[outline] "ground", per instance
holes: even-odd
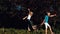
[[[37,31],[39,32],[32,31],[34,32],[28,32],[28,31],[24,29],[20,29],[10,28],[0,28],[0,34],[45,34],[44,31],[46,30],[41,29]],[[55,34],[60,34],[60,30],[56,29],[54,31]],[[48,29],[48,34],[50,34],[50,31]]]

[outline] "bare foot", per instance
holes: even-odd
[[[53,32],[51,32],[51,34],[56,34]]]

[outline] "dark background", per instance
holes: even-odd
[[[50,11],[52,13],[50,14],[55,14],[56,12],[57,16],[56,17],[50,18],[49,22],[52,27],[57,28],[59,29],[60,27],[59,28],[60,24],[60,0],[0,0],[0,27],[10,28],[14,28],[25,29],[27,25],[26,20],[22,20],[22,18],[26,16],[28,13],[27,7],[28,8],[29,8],[34,12],[34,16],[33,14],[31,21],[32,20],[34,24],[38,25],[43,21],[46,11]],[[20,8],[16,7],[19,6],[20,6]]]

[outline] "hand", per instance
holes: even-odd
[[[29,11],[30,11],[29,7],[28,10]]]
[[[25,20],[25,18],[22,19]]]
[[[55,16],[57,15],[55,14],[54,14]]]

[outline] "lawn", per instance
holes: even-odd
[[[45,34],[44,30],[45,31],[46,30],[41,29],[37,31],[39,32],[32,31],[34,32],[28,32],[28,31],[24,29],[20,29],[10,28],[0,28],[0,34]],[[60,30],[56,29],[54,29],[54,33],[56,34],[60,34]],[[50,34],[50,31],[48,29],[48,34]]]

